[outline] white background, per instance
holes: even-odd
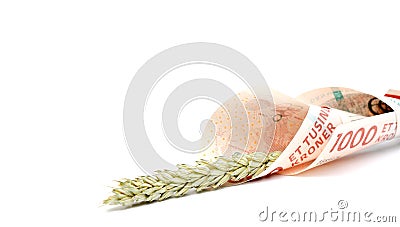
[[[112,180],[124,177],[133,177],[143,174],[131,158],[125,144],[122,127],[123,104],[127,88],[136,71],[151,57],[172,46],[190,42],[213,42],[229,46],[243,53],[257,65],[266,78],[270,86],[293,97],[310,89],[327,86],[343,86],[380,95],[390,88],[400,89],[400,2],[392,1],[250,1],[156,1],[69,1],[1,1],[0,7],[0,226],[21,226],[25,225],[54,226],[88,225],[95,226],[182,226],[219,225],[266,226],[271,224],[258,221],[258,213],[267,206],[278,210],[325,210],[336,209],[337,200],[348,200],[350,210],[368,210],[380,214],[400,216],[400,202],[398,180],[400,153],[400,145],[397,140],[358,155],[334,162],[294,177],[276,176],[243,185],[123,210],[111,210],[107,207],[99,207],[102,201],[109,193]]]

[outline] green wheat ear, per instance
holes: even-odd
[[[199,192],[205,189],[213,188],[217,188],[229,181],[239,181],[248,177],[255,177],[261,173],[275,161],[280,155],[281,151],[275,151],[268,154],[257,152],[249,154],[245,154],[237,152],[230,157],[222,156],[218,157],[215,161],[200,160],[196,161],[196,165],[192,166],[184,164],[177,165],[178,169],[173,171],[171,170],[158,170],[155,175],[141,176],[134,179],[124,179],[120,181],[118,186],[112,190],[113,194],[102,202],[105,204],[128,206],[146,202],[160,201],[172,197],[177,197],[185,195],[189,190],[194,189]]]

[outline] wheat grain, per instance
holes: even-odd
[[[217,188],[229,181],[238,181],[250,177],[254,178],[262,172],[274,162],[282,152],[276,151],[268,154],[257,152],[250,154],[245,154],[237,152],[230,157],[222,156],[218,157],[215,161],[200,160],[196,161],[196,165],[192,166],[184,164],[177,165],[178,170],[157,170],[155,175],[141,176],[134,179],[124,179],[120,181],[118,186],[112,190],[113,194],[103,201],[103,204],[129,206],[145,202],[160,201],[172,197],[177,197],[185,195],[189,190],[194,189],[198,192],[211,188]]]

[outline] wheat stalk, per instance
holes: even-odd
[[[246,178],[257,176],[273,163],[279,156],[282,152],[277,151],[268,153],[257,152],[249,154],[245,154],[237,152],[230,157],[224,156],[220,156],[214,161],[200,160],[196,161],[196,165],[192,166],[184,164],[177,165],[178,170],[157,170],[155,175],[141,176],[134,179],[126,179],[119,181],[119,186],[112,190],[113,195],[103,201],[103,204],[128,206],[146,202],[160,201],[172,197],[177,197],[185,195],[190,189],[194,189],[199,192],[205,189],[213,188],[217,188],[229,181],[239,181]]]

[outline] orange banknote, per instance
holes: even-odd
[[[400,91],[392,90],[380,98],[347,88],[329,87],[309,91],[295,98],[288,97],[278,92],[273,92],[273,101],[260,100],[248,93],[239,93],[240,104],[233,99],[228,101],[213,114],[209,123],[215,125],[208,133],[215,135],[215,139],[207,151],[202,153],[202,158],[210,158],[222,155],[230,155],[236,151],[251,153],[258,151],[267,153],[277,151],[282,152],[278,159],[258,177],[277,172],[281,174],[293,175],[345,156],[378,143],[398,137],[397,123],[400,118]]]

